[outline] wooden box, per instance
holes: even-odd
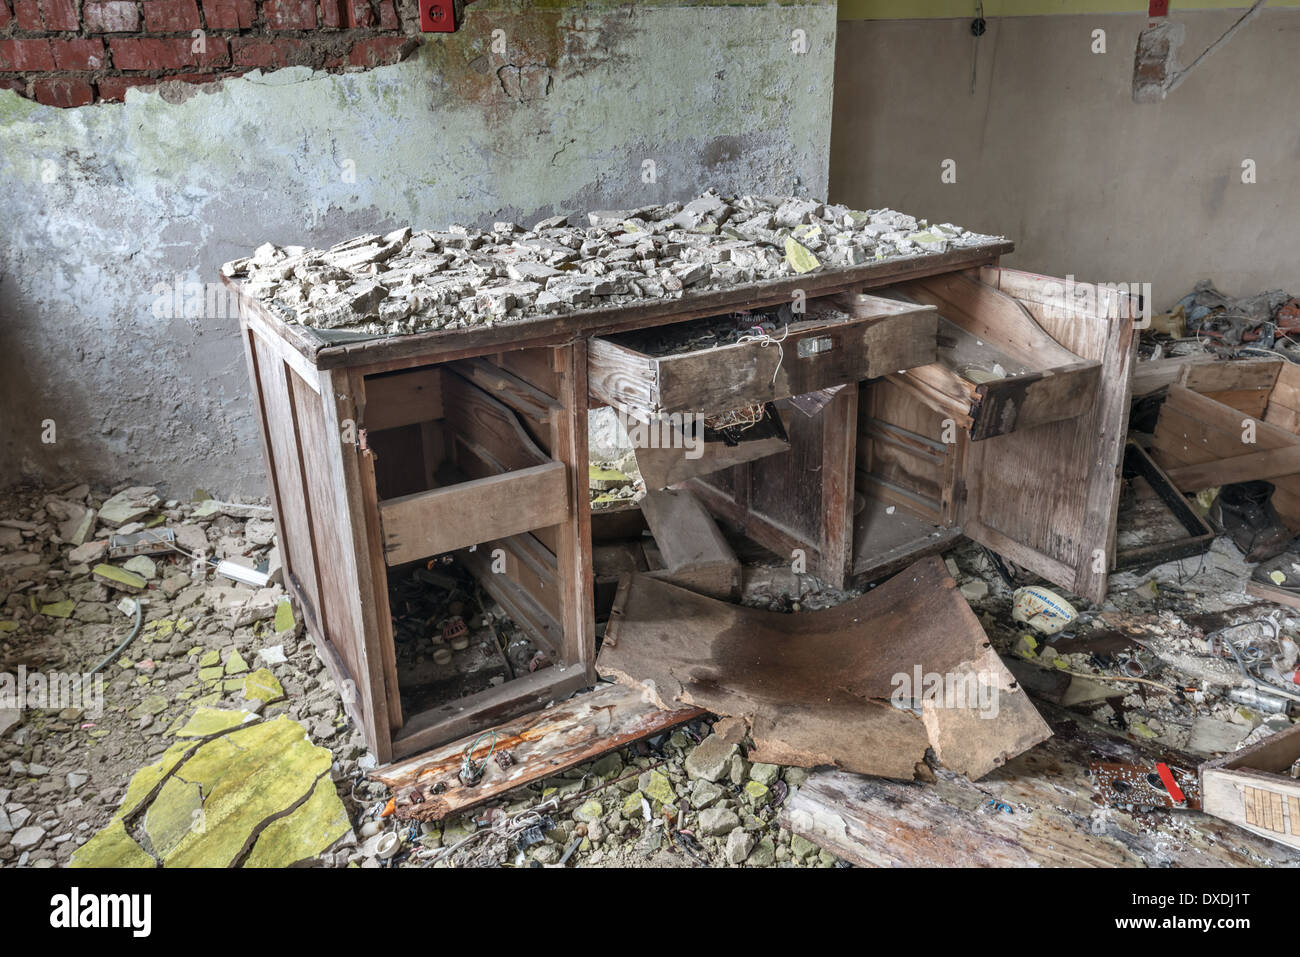
[[[1200,769],[1203,812],[1223,819],[1262,836],[1294,848],[1300,848],[1300,781],[1289,774],[1290,770],[1300,759],[1300,725],[1271,736],[1257,744],[1203,764]]]

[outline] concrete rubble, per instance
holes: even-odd
[[[340,329],[375,335],[394,335],[521,319],[555,313],[680,298],[683,294],[793,276],[820,269],[845,267],[987,244],[1001,239],[947,224],[934,225],[890,209],[861,211],[801,198],[746,196],[731,198],[708,192],[691,202],[587,213],[585,224],[569,225],[576,217],[549,217],[528,228],[501,221],[487,231],[453,224],[444,231],[413,231],[409,226],[384,235],[366,234],[322,250],[265,243],[250,257],[226,263],[223,274],[241,280],[246,291],[285,321],[325,330]]]
[[[365,777],[375,764],[279,584],[257,589],[212,574],[210,562],[222,557],[256,568],[271,560],[276,542],[264,506],[248,503],[178,502],[137,487],[101,492],[82,487],[9,493],[0,506],[0,672],[85,673],[120,643],[133,627],[122,599],[143,599],[141,633],[105,666],[103,713],[75,707],[0,710],[0,861],[9,866],[242,864],[386,867],[469,866],[837,866],[835,856],[782,826],[781,810],[809,776],[806,770],[757,762],[743,721],[702,718],[537,782],[439,823],[402,822],[386,815],[388,788]],[[1241,590],[1252,569],[1223,537],[1206,555],[1136,573],[1116,573],[1103,606],[1077,602],[1079,618],[1061,635],[1035,637],[1011,619],[1012,587],[1002,580],[981,548],[968,542],[947,553],[947,566],[998,652],[1031,691],[1133,740],[1203,758],[1231,751],[1291,726],[1293,721],[1232,700],[1236,668],[1209,641],[1222,627],[1267,617],[1278,627],[1248,623],[1234,635],[1283,660],[1293,650],[1300,623],[1292,612],[1250,600]],[[842,604],[858,592],[832,590],[784,568],[748,566],[742,604],[797,612]],[[133,525],[172,528],[180,550],[146,556],[154,568],[84,550]],[[116,528],[95,518],[84,543],[74,546],[60,530],[79,509],[99,515],[147,507]],[[1120,680],[1125,662],[1139,655],[1149,684]],[[256,796],[240,791],[242,781],[276,781]],[[209,566],[199,569],[190,555],[206,550]],[[1035,690],[1034,674],[1051,680],[1052,690]],[[196,817],[209,822],[202,835],[189,830]]]

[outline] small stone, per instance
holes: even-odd
[[[138,575],[147,580],[151,580],[157,577],[157,567],[155,562],[146,555],[137,555],[125,562],[122,567],[128,571]]]
[[[746,862],[749,866],[762,867],[772,866],[775,862],[775,845],[771,837],[764,837],[756,846],[749,856]]]
[[[795,858],[802,861],[816,855],[820,850],[818,846],[812,842],[797,834],[791,836],[790,849]]]
[[[706,834],[714,836],[722,836],[741,826],[740,817],[728,807],[714,807],[702,811],[699,816],[699,827]]]
[[[693,784],[690,794],[691,805],[697,809],[705,809],[716,803],[723,796],[723,789],[718,785],[703,779],[697,779]]]
[[[46,830],[37,826],[28,826],[20,829],[12,835],[10,843],[14,848],[20,851],[28,850],[38,845],[45,836]]]
[[[700,778],[710,782],[715,782],[721,778],[730,770],[732,757],[736,752],[736,745],[728,742],[716,735],[710,735],[686,757],[685,766],[688,776],[692,779]]]
[[[676,794],[669,779],[660,770],[653,770],[642,773],[639,780],[639,787],[642,793],[649,799],[660,804],[670,804],[676,799]]]
[[[773,764],[755,763],[750,767],[750,778],[754,781],[766,786],[770,786],[779,778],[780,770],[779,766]]]
[[[68,561],[73,564],[89,564],[98,562],[106,553],[108,546],[107,540],[100,539],[88,542],[72,549],[68,554]]]
[[[736,865],[743,863],[753,850],[757,841],[756,836],[751,832],[738,828],[731,831],[728,837],[725,848],[725,856],[729,863]]]
[[[604,814],[604,809],[602,805],[598,800],[590,799],[577,808],[573,813],[574,819],[579,822],[588,823],[598,820]]]
[[[632,820],[640,818],[643,816],[642,805],[643,797],[640,791],[634,791],[626,797],[621,808],[622,817]]]
[[[769,796],[769,787],[754,780],[750,780],[744,786],[744,791],[747,799],[756,807],[766,803]]]
[[[987,596],[989,590],[987,583],[977,580],[964,583],[959,589],[963,597],[968,601],[974,601],[982,599]]]

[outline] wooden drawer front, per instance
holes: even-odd
[[[931,363],[936,357],[937,314],[931,307],[865,296],[853,297],[855,313],[823,310],[823,315],[835,316],[792,323],[780,343],[753,341],[664,356],[649,355],[631,346],[629,335],[592,339],[589,346],[589,389],[595,397],[643,421],[661,413],[713,413],[800,394]]]
[[[569,515],[567,476],[564,463],[556,461],[520,470],[379,502],[386,564],[397,565],[566,521]]]

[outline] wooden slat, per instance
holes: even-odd
[[[391,566],[456,550],[483,542],[560,523],[568,518],[570,510],[567,470],[562,462],[549,463],[379,502],[387,565]]]
[[[649,491],[641,501],[641,508],[664,563],[664,569],[655,576],[702,594],[725,600],[733,600],[739,597],[741,582],[741,567],[735,554],[698,498],[689,489]]]
[[[538,780],[552,776],[634,742],[704,715],[695,707],[664,711],[647,702],[644,697],[620,685],[603,685],[596,689],[494,728],[488,737],[478,733],[414,758],[371,772],[370,777],[386,785],[393,793],[397,820],[436,821],[479,805]],[[487,760],[481,781],[467,788],[458,777],[464,756],[469,752],[477,764],[490,754],[508,753],[512,761],[504,768],[494,760]]]
[[[441,370],[437,367],[368,378],[365,383],[367,400],[363,427],[375,431],[442,418]]]
[[[1176,467],[1168,472],[1169,476],[1181,490],[1187,492],[1234,483],[1300,473],[1300,441],[1295,446],[1251,453],[1196,465]]]

